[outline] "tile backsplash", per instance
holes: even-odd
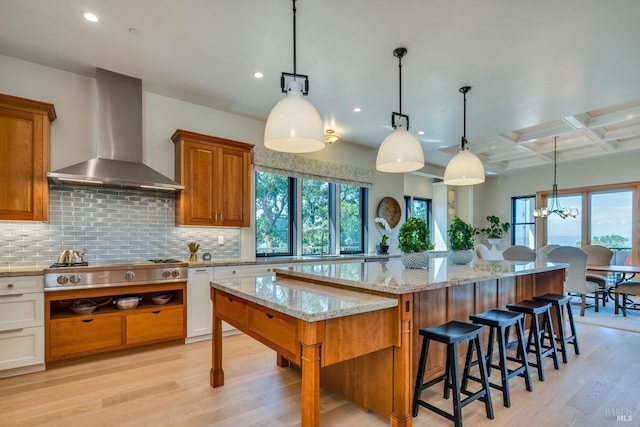
[[[175,198],[173,193],[152,190],[112,189],[98,187],[51,185],[50,190],[49,223],[42,223],[15,221],[0,221],[0,267],[23,266],[47,266],[56,261],[61,251],[66,248],[87,249],[85,259],[88,263],[115,260],[142,260],[150,258],[173,258],[187,260],[189,256],[186,242],[195,241],[200,243],[199,256],[208,251],[214,260],[240,258],[240,230],[236,228],[202,227],[175,227]],[[219,244],[219,236],[224,244]]]

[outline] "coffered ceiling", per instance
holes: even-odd
[[[456,152],[462,135],[463,99],[457,89],[466,85],[473,86],[467,97],[467,137],[471,150],[479,155],[490,174],[553,162],[553,136],[558,136],[558,161],[627,152],[640,156],[640,2],[636,0],[454,0],[297,0],[297,72],[310,75],[310,99],[327,125],[343,138],[339,141],[378,147],[391,130],[390,113],[398,110],[398,62],[391,52],[399,46],[409,49],[402,63],[402,112],[411,116],[411,130],[421,142],[427,162],[443,167]],[[0,54],[93,77],[98,67],[141,78],[144,90],[262,120],[281,97],[279,82],[281,72],[293,72],[291,0],[0,0]],[[93,25],[80,17],[83,10],[92,10],[101,20]],[[257,70],[265,75],[261,80],[252,76]]]

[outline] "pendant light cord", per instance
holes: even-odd
[[[460,87],[459,92],[463,93],[463,135],[461,139],[461,151],[465,150],[466,144],[467,143],[466,136],[466,96],[467,92],[472,88],[469,86],[465,86],[461,88]]]
[[[557,167],[557,158],[556,160],[557,152],[557,137],[554,137],[554,189],[556,185]]]
[[[296,6],[295,4],[296,0],[292,0],[293,6],[293,74],[294,82],[296,79],[297,72],[296,65]]]
[[[399,114],[402,114],[402,66],[401,59],[402,61],[402,56],[398,56],[399,62]]]

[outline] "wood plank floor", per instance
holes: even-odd
[[[225,387],[214,389],[209,386],[210,342],[174,346],[51,369],[43,372],[0,380],[0,426],[6,426],[278,426],[294,426],[299,424],[300,376],[295,370],[278,368],[275,364],[275,353],[247,336],[237,335],[224,338]],[[486,420],[483,403],[475,402],[463,409],[465,426],[581,426],[640,425],[640,401],[637,388],[640,383],[640,334],[579,324],[578,331],[581,347],[580,356],[571,355],[568,364],[555,371],[550,360],[545,361],[547,380],[543,382],[533,379],[534,392],[527,392],[521,379],[512,379],[512,408],[503,408],[501,392],[492,390],[496,420]],[[389,421],[364,411],[324,388],[321,397],[321,421],[323,426],[387,426]],[[452,426],[450,422],[422,408],[413,426]],[[451,405],[432,392],[433,399],[449,411]],[[616,413],[632,417],[630,422],[616,422]],[[496,374],[492,371],[492,380],[497,381]]]

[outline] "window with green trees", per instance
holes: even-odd
[[[309,255],[329,254],[337,251],[341,253],[363,253],[365,246],[365,233],[367,197],[367,188],[307,179],[298,179],[282,175],[258,171],[255,175],[256,189],[256,256]],[[334,241],[339,243],[336,248]]]
[[[257,171],[255,175],[256,189],[256,256],[293,255],[292,215],[293,197],[292,187],[293,179],[282,175]]]

